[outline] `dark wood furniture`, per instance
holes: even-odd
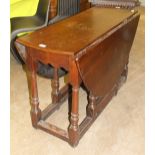
[[[51,0],[50,7],[49,16],[49,20],[56,16],[57,14],[57,10],[58,0]],[[91,4],[87,1],[89,0],[80,0],[80,12],[85,10],[91,7]],[[70,9],[72,9],[71,7]]]
[[[109,102],[111,99],[117,92],[120,86],[127,78],[127,68],[130,50],[132,45],[140,15],[139,15],[137,11],[131,10],[116,9],[100,8],[94,7],[72,17],[50,26],[36,31],[26,36],[17,39],[16,44],[17,48],[21,46],[26,50],[26,62],[29,86],[31,109],[31,118],[33,127],[41,129],[68,142],[73,146],[77,145],[80,139],[95,120],[100,113]],[[37,65],[40,61],[45,64],[51,64],[54,68],[54,79],[52,82],[52,93],[53,103],[48,106],[45,110],[41,111],[39,107],[39,103],[36,76]],[[45,119],[59,107],[63,103],[62,101],[71,94],[72,99],[71,104],[71,110],[69,113],[69,127],[66,131],[57,127],[56,126],[45,121]],[[83,84],[88,94],[88,104],[86,110],[86,116],[80,125],[78,122],[79,118],[79,112],[78,108],[79,104],[79,89]],[[68,83],[61,89],[59,89],[59,81],[57,73],[59,68],[64,68],[68,73]],[[71,92],[69,91],[71,86]]]
[[[87,0],[80,0],[80,11],[83,11],[91,7],[91,3]]]

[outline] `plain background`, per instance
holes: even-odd
[[[9,4],[9,0],[4,0],[6,1],[1,1],[0,8],[0,16],[1,14],[0,21],[0,67],[1,71],[0,80],[0,120],[1,124],[0,129],[0,154],[3,155],[9,155],[10,153],[10,51],[9,47],[10,37],[10,25],[9,16],[10,12]],[[146,102],[145,110],[146,116],[146,121],[145,125],[146,129],[146,134],[145,138],[146,144],[145,149],[146,147],[146,155],[154,155],[155,153],[155,98],[155,38],[154,40],[155,32],[155,20],[154,16],[155,14],[154,10],[155,6],[155,1],[151,0],[147,0],[145,3],[146,12],[145,17],[146,15],[146,24],[145,33],[146,37],[145,42],[145,49],[146,57],[145,61],[146,65],[145,76],[146,85],[145,83],[146,96],[145,94]]]

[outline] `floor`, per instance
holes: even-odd
[[[129,67],[128,80],[122,87],[118,93],[116,97],[115,96],[98,118],[86,133],[80,141],[78,146],[76,148],[72,148],[69,144],[59,139],[40,130],[36,130],[31,126],[30,113],[30,109],[28,92],[26,76],[24,71],[21,65],[17,64],[13,58],[11,57],[11,101],[11,119],[11,154],[14,155],[71,155],[83,155],[87,154],[88,155],[144,155],[144,71],[144,21],[145,23],[144,14],[144,8],[140,8],[141,16],[136,35],[133,46],[131,51],[129,63]],[[50,85],[51,85],[50,81],[40,77],[38,78],[39,86],[39,92],[41,107],[42,108],[46,107],[51,100],[50,96],[51,90]],[[58,111],[47,120],[65,128],[68,126],[67,113],[67,107],[65,102],[59,111]],[[85,114],[86,99],[86,95],[84,91],[80,89],[80,122]],[[63,84],[63,79],[60,79],[61,85]]]

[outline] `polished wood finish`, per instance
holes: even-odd
[[[112,98],[112,97],[116,95],[121,84],[125,82],[127,75],[127,67],[130,49],[134,38],[139,18],[139,13],[128,10],[112,9],[94,7],[79,14],[55,24],[34,32],[26,36],[18,38],[16,42],[25,46],[26,52],[26,63],[28,70],[28,79],[30,87],[31,109],[31,115],[32,123],[35,128],[39,128],[68,142],[73,147],[77,145],[80,139],[99,115]],[[45,64],[50,64],[55,68],[54,73],[54,80],[52,83],[52,95],[53,103],[48,106],[45,110],[41,111],[39,108],[39,102],[37,90],[36,70],[38,60]],[[71,95],[71,108],[69,112],[69,126],[67,130],[63,130],[51,124],[46,122],[46,118],[58,108],[59,108],[65,99]],[[86,108],[86,117],[79,125],[79,89],[83,83],[88,94],[88,104]],[[61,67],[68,71],[68,83],[64,88],[59,90],[59,82],[57,74],[57,70]]]
[[[18,41],[20,43],[30,47],[35,48],[35,50],[33,50],[32,54],[35,55],[35,51],[41,55],[41,57],[46,57],[44,54],[46,52],[50,54],[52,53],[52,56],[50,55],[51,58],[54,54],[57,55],[55,59],[59,56],[58,60],[61,60],[58,64],[63,63],[63,56],[66,56],[66,58],[69,56],[78,56],[84,53],[83,49],[87,49],[87,46],[94,43],[100,36],[108,34],[107,33],[107,32],[124,23],[127,19],[128,18],[132,17],[136,12],[132,13],[130,10],[120,9],[113,9],[93,7],[85,11],[67,19],[62,21],[57,24],[51,25],[42,29],[20,38]],[[43,48],[39,46],[41,44],[45,44],[46,48]],[[59,62],[55,61],[51,63],[57,63]],[[46,61],[48,60],[48,56],[47,56],[47,60]],[[113,16],[110,15],[113,14]]]
[[[78,58],[78,65],[81,75],[83,81],[85,85],[89,91],[96,96],[105,96],[107,92],[109,92],[112,87],[117,81],[119,79],[124,68],[124,65],[128,63],[129,55],[129,54],[133,40],[136,31],[135,27],[137,27],[138,22],[139,18],[137,16],[127,23],[122,23],[117,27],[113,29],[113,33],[112,35],[110,31],[110,36],[109,38],[109,33],[101,37],[99,41],[96,41],[96,45],[92,47],[91,45],[87,47],[87,51],[89,51],[90,52],[85,52],[83,56]],[[89,69],[88,66],[92,66]],[[102,80],[100,80],[100,77],[102,77]],[[106,82],[110,80],[110,83]],[[119,28],[122,27],[122,29]]]

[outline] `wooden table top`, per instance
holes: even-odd
[[[25,45],[26,46],[35,48],[47,52],[52,52],[61,54],[74,55],[84,48],[92,43],[101,36],[105,34],[113,28],[120,24],[125,20],[136,14],[132,12],[132,11],[124,9],[104,8],[94,7],[78,14],[67,19],[52,25],[50,25],[46,27],[21,37],[17,39],[17,42]]]

